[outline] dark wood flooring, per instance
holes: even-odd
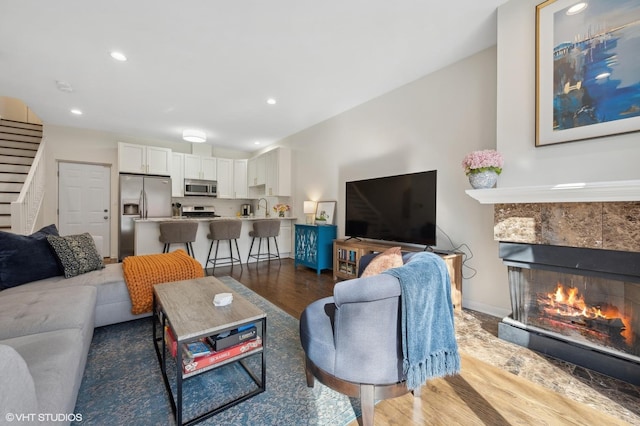
[[[216,267],[214,276],[230,276],[279,307],[291,315],[298,319],[306,306],[315,300],[332,295],[334,284],[332,271],[326,270],[319,275],[313,270],[303,266],[294,267],[294,261],[290,259],[283,259],[281,264],[277,261],[254,263],[248,265],[243,264],[242,269],[238,266]],[[211,275],[211,267],[207,272]]]

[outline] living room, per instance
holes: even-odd
[[[275,144],[292,149],[293,216],[303,217],[302,205],[304,200],[337,200],[336,220],[340,235],[344,218],[344,181],[438,169],[438,247],[451,250],[445,232],[456,246],[465,243],[472,249],[473,257],[464,264],[478,272],[472,278],[470,270],[463,271],[463,307],[499,317],[509,315],[511,308],[507,271],[498,255],[498,243],[494,238],[494,210],[492,205],[482,204],[465,194],[469,184],[459,163],[468,152],[484,149],[497,149],[505,158],[505,165],[497,185],[501,188],[637,180],[638,133],[619,134],[569,143],[535,147],[535,73],[536,7],[540,1],[511,0],[497,8],[497,44],[285,138]],[[190,148],[182,143],[72,127],[47,125],[47,189],[40,224],[56,223],[57,197],[56,162],[60,160],[117,164],[117,141],[169,147],[179,152],[187,152]],[[241,158],[245,153],[213,146],[212,154]],[[117,186],[115,166],[111,174],[113,187]],[[117,240],[115,223],[112,228],[112,242]],[[112,244],[111,257],[118,257]],[[113,194],[112,208],[118,205]]]

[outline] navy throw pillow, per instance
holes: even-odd
[[[27,236],[0,231],[0,291],[5,289],[30,282],[56,276],[62,275],[63,272],[58,264],[57,257],[47,241],[47,235],[58,235],[58,231],[54,223],[43,228],[31,235]]]

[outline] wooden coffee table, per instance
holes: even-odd
[[[153,339],[156,352],[177,425],[190,425],[199,422],[264,391],[266,375],[264,348],[266,344],[266,314],[261,310],[230,289],[214,277],[206,277],[188,280],[154,285],[153,320]],[[194,376],[212,371],[221,366],[238,361],[258,387],[253,391],[183,423],[182,415],[183,401],[182,389],[184,380]],[[262,341],[262,346],[237,356],[193,372],[183,373],[182,366],[183,344],[198,341],[202,338],[219,334],[249,324],[255,324]],[[164,327],[169,326],[177,342],[176,365],[176,396],[175,401],[167,374],[167,357],[171,355],[165,339]],[[233,293],[233,301],[230,305],[219,307],[213,305],[214,296],[219,293]],[[259,375],[255,374],[244,361],[244,358],[258,354],[261,358],[261,371]]]

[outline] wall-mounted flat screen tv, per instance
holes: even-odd
[[[346,211],[345,236],[352,237],[436,246],[436,206],[437,170],[423,172],[346,182]]]

